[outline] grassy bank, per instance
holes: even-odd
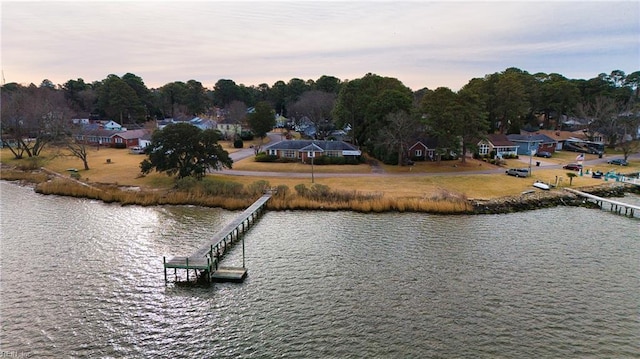
[[[287,164],[274,164],[256,163],[250,158],[234,163],[234,169],[250,171],[280,172],[283,176],[245,176],[214,173],[201,183],[181,183],[163,174],[140,175],[139,164],[145,156],[130,154],[127,150],[102,148],[89,150],[89,170],[82,170],[82,164],[77,158],[61,156],[50,150],[39,160],[14,160],[8,150],[4,149],[0,152],[3,165],[0,177],[7,180],[16,180],[38,183],[36,188],[39,193],[91,198],[111,202],[141,205],[187,204],[237,209],[245,208],[254,201],[264,188],[279,188],[278,194],[269,204],[270,209],[281,210],[311,209],[334,210],[350,210],[364,212],[384,212],[389,211],[443,213],[469,213],[472,209],[471,200],[486,200],[519,195],[524,191],[531,190],[531,184],[536,180],[553,183],[559,177],[559,187],[569,186],[568,170],[534,168],[533,177],[524,179],[506,176],[503,169],[510,167],[526,167],[526,162],[511,159],[503,168],[473,160],[466,162],[417,163],[414,167],[381,166],[386,175],[372,175],[372,169],[369,165],[347,166],[314,166],[314,173],[331,173],[328,177],[317,177],[311,182],[311,166],[297,163]],[[571,188],[602,185],[604,181],[584,176],[573,178]],[[602,164],[597,169],[604,171],[623,168]],[[625,171],[638,171],[640,163],[632,163]],[[79,180],[72,180],[69,169],[77,169]],[[571,154],[553,160],[570,162]],[[47,169],[50,173],[28,170],[41,167]],[[292,172],[309,174],[302,177],[292,176]],[[494,171],[490,173],[479,174],[472,171]],[[298,190],[301,186],[307,188],[307,192]]]

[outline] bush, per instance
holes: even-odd
[[[243,185],[240,183],[224,180],[209,178],[202,181],[202,187],[204,191],[207,195],[216,196],[222,195],[229,196],[236,196],[243,193]]]
[[[270,185],[268,181],[263,180],[259,180],[250,184],[247,190],[249,195],[256,195],[265,193],[270,187]]]
[[[278,185],[276,188],[276,197],[285,198],[289,193],[289,187],[285,185]]]
[[[252,141],[254,138],[254,134],[250,131],[245,130],[240,133],[240,138],[245,141]]]
[[[27,171],[34,170],[38,169],[43,166],[45,161],[43,158],[39,157],[27,157],[29,158],[24,158],[21,162],[17,167],[19,169]]]
[[[233,147],[236,148],[243,148],[244,144],[243,140],[241,139],[236,139],[233,144]]]
[[[302,197],[307,197],[307,195],[309,191],[305,185],[303,184],[299,184],[294,187],[294,188],[297,194],[298,195]]]
[[[278,161],[278,157],[274,155],[269,155],[263,152],[256,155],[255,160],[257,162],[274,162]]]

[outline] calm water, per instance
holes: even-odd
[[[562,207],[508,215],[466,216],[438,216],[418,214],[361,214],[345,212],[267,212],[245,238],[248,278],[243,284],[216,284],[208,288],[164,286],[162,256],[189,255],[213,232],[233,218],[236,212],[192,207],[122,207],[93,201],[37,195],[32,190],[1,181],[1,352],[41,358],[68,357],[161,358],[411,358],[442,357],[531,358],[640,357],[640,221],[590,209]],[[242,265],[240,245],[222,262],[226,265]],[[624,201],[640,203],[639,197],[626,197]]]

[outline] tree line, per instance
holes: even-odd
[[[228,119],[242,122],[247,121],[247,108],[268,106],[272,111],[298,123],[305,121],[315,126],[314,138],[327,139],[334,129],[349,129],[352,141],[366,152],[387,163],[402,163],[413,140],[422,136],[436,137],[441,155],[451,152],[464,153],[473,149],[478,139],[489,133],[518,133],[522,130],[563,129],[563,118],[572,117],[588,120],[586,131],[588,136],[604,135],[612,147],[636,138],[640,118],[639,101],[640,70],[627,75],[619,70],[600,74],[590,79],[569,79],[557,73],[529,73],[516,67],[472,79],[458,91],[443,87],[413,91],[397,79],[369,73],[358,79],[342,80],[325,74],[316,80],[293,79],[254,86],[240,85],[229,79],[219,79],[211,89],[194,80],[172,82],[157,88],[148,88],[140,77],[130,73],[120,76],[110,74],[104,80],[87,83],[82,79],[70,80],[60,86],[44,79],[39,86],[8,83],[1,87],[2,104],[1,121],[3,139],[10,138],[18,142],[27,156],[38,156],[43,147],[68,131],[68,119],[73,118],[111,119],[124,125],[140,125],[156,119],[215,115],[215,109],[221,109]]]

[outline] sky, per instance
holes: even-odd
[[[470,80],[513,67],[532,73],[558,73],[570,79],[589,79],[619,69],[628,74],[640,70],[640,2],[542,1],[303,1],[274,2],[270,1],[100,1],[31,2],[1,0],[1,63],[4,83],[39,84],[46,78],[56,85],[81,78],[86,82],[101,81],[110,74],[121,75],[132,73],[142,78],[148,88],[157,88],[171,82],[197,80],[210,89],[219,79],[229,79],[249,87],[294,79],[315,80],[325,75],[351,81],[369,73],[396,78],[412,89],[448,87],[456,92]]]

